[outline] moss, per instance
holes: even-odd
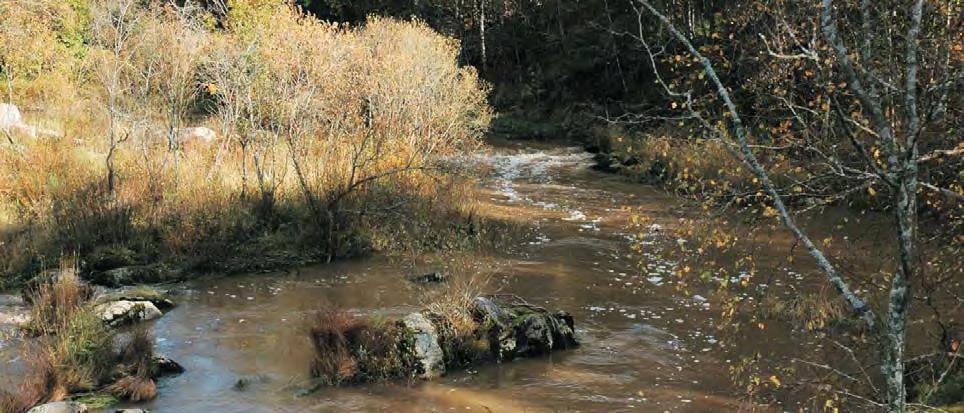
[[[961,407],[961,411],[964,411],[964,371],[960,371],[956,376],[950,377],[940,386],[934,390],[932,395],[927,401],[928,405],[943,406],[957,405]]]
[[[85,394],[74,396],[72,400],[81,403],[87,406],[91,410],[106,409],[120,402],[117,398],[111,395],[102,393],[89,393]]]

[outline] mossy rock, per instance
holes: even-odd
[[[88,281],[94,284],[115,288],[117,287],[144,284],[155,284],[180,280],[181,276],[177,271],[174,271],[163,265],[138,265],[134,266],[121,267],[91,274],[86,277]]]
[[[144,257],[127,247],[116,245],[111,245],[97,248],[86,257],[87,267],[88,272],[94,273],[107,271],[117,268],[133,266],[143,263]]]
[[[545,309],[522,302],[515,297],[512,302],[488,297],[477,297],[474,302],[473,313],[480,325],[487,329],[485,333],[490,341],[490,348],[497,361],[510,360],[520,357],[531,357],[548,354],[554,351],[567,349],[579,346],[575,334],[573,317],[564,311],[551,312]]]

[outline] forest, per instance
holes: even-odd
[[[427,411],[457,409],[496,411],[964,411],[964,92],[964,3],[959,0],[749,1],[683,0],[0,0],[0,389],[0,413],[110,411]]]

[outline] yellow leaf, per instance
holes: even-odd
[[[772,374],[769,378],[769,380],[774,386],[778,388],[782,386],[781,382],[777,376],[773,375]]]
[[[876,194],[876,192],[873,187],[868,187],[867,190],[870,196],[875,196]]]

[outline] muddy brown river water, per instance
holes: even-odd
[[[186,374],[161,380],[157,400],[135,405],[158,413],[231,412],[451,412],[705,412],[738,410],[741,394],[729,380],[732,353],[722,350],[715,325],[721,310],[695,290],[683,295],[671,284],[676,262],[660,255],[660,244],[679,241],[660,232],[656,226],[641,239],[627,230],[630,214],[641,214],[659,226],[669,228],[685,213],[672,196],[650,187],[622,183],[618,178],[591,170],[591,156],[576,148],[536,148],[508,144],[477,160],[493,167],[493,177],[484,181],[478,196],[488,214],[533,225],[534,230],[508,250],[497,253],[466,253],[430,256],[417,263],[378,257],[305,268],[297,272],[252,275],[200,280],[184,284],[179,306],[151,325],[158,351],[184,364]],[[404,280],[404,274],[438,269],[488,275],[497,292],[516,294],[546,308],[567,310],[574,315],[581,347],[546,357],[456,371],[436,381],[321,389],[303,397],[298,393],[306,384],[311,352],[304,331],[304,316],[325,304],[337,305],[361,314],[400,315],[417,308],[424,291]],[[745,337],[756,349],[794,346],[774,332],[765,337]],[[641,255],[629,249],[633,242],[644,244],[648,266],[640,268]],[[234,388],[240,378],[248,381],[244,390]]]

